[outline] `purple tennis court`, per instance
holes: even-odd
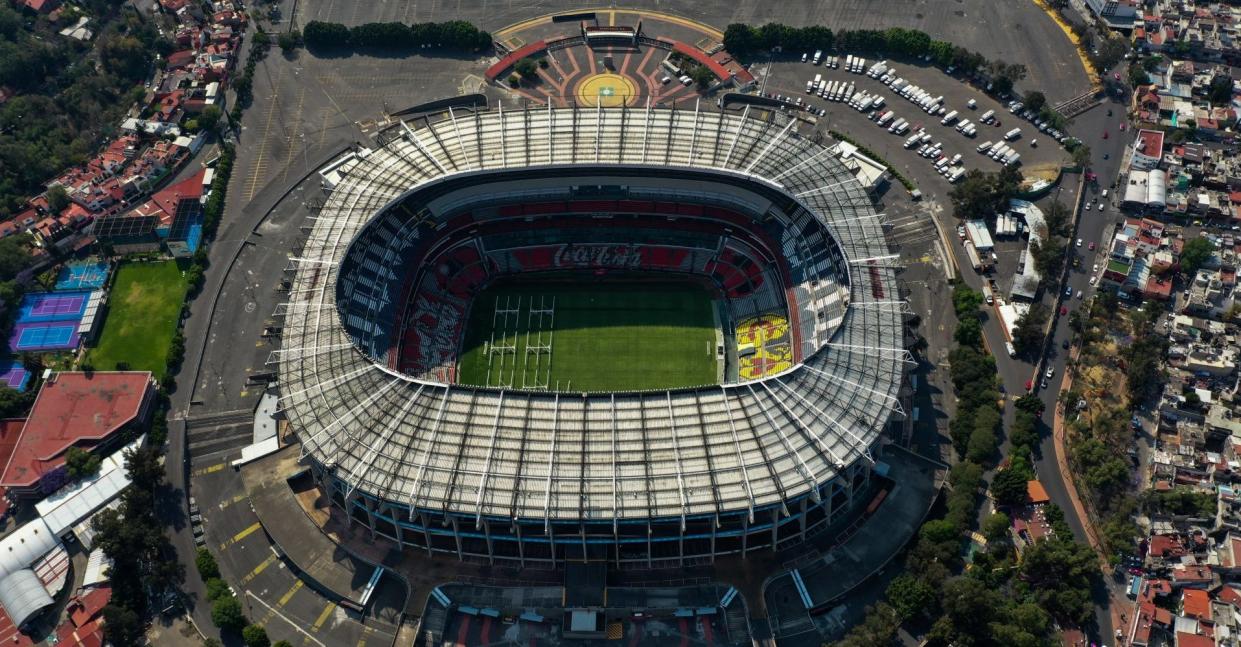
[[[76,349],[79,343],[78,320],[68,322],[42,322],[22,324],[16,324],[10,337],[9,348],[15,351],[35,351],[68,350]]]
[[[85,312],[87,302],[91,294],[88,290],[80,292],[46,293],[35,293],[24,296],[18,312],[17,324],[26,323],[62,321],[80,319]]]
[[[20,392],[24,392],[30,380],[31,375],[20,362],[12,361],[0,362],[0,386],[5,386],[16,390]]]

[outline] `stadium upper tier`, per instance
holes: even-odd
[[[791,126],[709,110],[541,109],[450,114],[392,128],[336,182],[295,262],[297,273],[283,315],[283,349],[278,351],[281,404],[319,476],[348,509],[355,505],[433,544],[431,533],[501,521],[523,541],[520,525],[580,524],[583,545],[604,526],[619,538],[618,524],[672,520],[684,533],[689,519],[784,516],[839,497],[873,461],[872,452],[893,411],[899,410],[898,391],[909,354],[903,347],[902,310],[893,261],[870,199],[845,166],[823,147],[798,136]],[[521,234],[492,234],[486,223],[589,217],[592,210],[574,201],[606,201],[666,229],[667,238],[637,242],[695,252],[705,249],[693,223],[711,222],[702,232],[732,251],[724,260],[756,255],[777,286],[776,305],[789,307],[799,346],[796,366],[773,377],[701,388],[629,393],[560,393],[462,386],[426,365],[409,372],[397,356],[407,299],[426,272],[404,265],[429,256],[455,258],[454,277],[490,257],[478,271],[496,271],[499,262],[530,263],[535,254],[520,256]],[[560,204],[553,215],[513,212],[517,204]],[[504,538],[490,529],[486,544]]]

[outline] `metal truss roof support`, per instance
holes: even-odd
[[[613,526],[614,536],[617,536],[618,530],[618,519],[620,515],[620,501],[618,479],[618,471],[617,458],[618,448],[615,392],[610,395],[611,431],[611,446],[612,450],[611,465],[612,494],[613,504]]]
[[[349,343],[328,345],[315,347],[300,347],[274,350],[269,352],[268,358],[265,362],[265,366],[282,361],[289,361],[292,359],[303,359],[307,357],[328,352],[350,348],[353,346]]]
[[[339,416],[329,424],[321,428],[302,442],[301,457],[305,457],[309,445],[317,445],[316,440],[322,434],[347,420],[351,421],[356,420],[359,412],[367,409],[371,403],[400,383],[394,381],[389,383],[384,387],[376,391],[360,403],[348,409],[343,415]],[[330,436],[333,442],[333,462],[336,462],[335,455],[339,450],[339,443],[334,442],[337,431]]]
[[[801,394],[790,388],[782,382],[777,382],[784,391],[790,393],[807,407],[815,411],[819,417],[825,419],[846,435],[852,438],[856,442],[852,445],[873,465],[875,461],[871,456],[865,442],[850,429],[828,414]],[[844,467],[843,462],[840,467]]]
[[[547,105],[547,135],[548,157],[547,163],[552,164],[554,160],[554,139],[553,135],[554,129],[554,118],[552,102],[549,98]]]
[[[458,123],[453,112],[452,107],[449,107],[448,112],[454,131],[461,157],[461,161],[464,162],[468,160],[468,156],[465,149],[464,143],[464,139],[461,134]]]
[[[783,171],[770,179],[773,181],[778,181],[794,171],[798,170],[816,161],[821,157],[825,155],[830,155],[830,149],[823,147],[820,151],[809,157],[804,159],[793,166]]]
[[[759,383],[768,395],[773,397],[778,407],[805,432],[824,453],[831,458],[833,465],[839,470],[846,465],[845,461],[839,456],[823,441],[821,437],[817,434],[780,398],[770,388],[764,381]],[[817,488],[812,486],[811,492],[815,502],[819,503]]]
[[[852,353],[871,354],[875,353],[886,354],[900,358],[900,361],[909,364],[916,364],[912,354],[908,349],[900,348],[893,348],[877,347],[862,345],[855,345],[836,343],[827,343],[825,346],[836,348],[840,348]]]
[[[830,372],[822,370],[809,365],[803,367],[808,369],[813,373],[827,379],[844,383],[867,392],[873,395],[889,401],[894,405],[897,411],[904,415],[904,412],[900,404],[900,399],[893,395],[881,392]]]
[[[666,391],[665,394],[673,447],[677,478],[678,488],[681,506],[681,530],[683,533],[686,529],[686,515],[688,506],[688,502],[685,490],[678,435],[675,417],[672,407],[671,395],[671,391]]]
[[[883,310],[885,309],[895,311],[904,314],[912,314],[908,300],[882,300],[878,301],[852,301],[851,306],[870,309],[871,308]]]
[[[596,106],[596,125],[594,137],[594,162],[597,163],[600,161],[600,154],[602,123],[603,118],[602,113],[602,104],[598,103]]]
[[[288,410],[290,405],[297,404],[292,400],[296,397],[317,389],[321,393],[326,386],[340,382],[348,381],[371,371],[372,370],[378,370],[377,367],[371,364],[367,364],[354,371],[341,375],[335,376],[325,381],[318,382],[313,385],[288,394],[279,396],[277,404],[277,413],[282,413]]]
[[[643,133],[642,138],[642,154],[641,161],[643,164],[647,163],[647,153],[649,141],[650,122],[651,114],[651,100],[648,95],[645,108]]]
[[[699,127],[700,113],[700,107],[701,99],[696,97],[695,102],[693,127],[691,129],[691,138],[689,151],[686,163],[692,166],[696,150],[697,135]]]
[[[507,157],[506,128],[502,102],[498,102],[497,109],[500,123],[501,155],[502,168],[508,168]]]
[[[879,267],[894,267],[885,264],[889,261],[899,260],[899,254],[888,254],[890,255],[876,256],[864,258],[849,259],[849,264],[857,266],[870,266],[878,262],[885,263]]]
[[[443,397],[431,430],[429,431],[423,455],[416,478],[412,481],[408,496],[409,502],[410,518],[411,522],[418,505],[417,495],[421,488],[423,478],[430,459],[431,452],[436,440],[444,415],[451,391],[451,387],[445,386]]]
[[[404,121],[399,122],[406,133],[407,138],[424,157],[429,161],[443,174],[448,174],[447,169],[433,156],[430,153],[422,143],[416,132],[408,126],[409,125]]]
[[[745,169],[745,174],[750,174],[756,165],[771,151],[773,147],[782,142],[793,125],[797,123],[797,119],[790,119],[789,122],[781,132],[775,137],[770,140],[764,149]]]
[[[756,393],[752,385],[746,384],[752,398],[759,407],[769,426],[779,437],[787,452],[795,458],[798,471],[803,477],[810,488],[816,488],[816,481],[813,473],[787,436],[782,426],[778,425],[768,409]],[[784,513],[788,514],[786,509]]]
[[[350,471],[349,487],[345,495],[345,500],[349,501],[352,494],[359,484],[359,478],[358,467],[366,466],[367,473],[377,454],[381,444],[386,444],[395,430],[403,420],[411,405],[417,401],[425,386],[420,384],[418,389],[412,397],[406,398],[399,415],[391,417],[384,427],[384,433],[378,434],[362,460],[357,461]],[[355,438],[355,444],[359,441]]]
[[[491,436],[488,445],[488,451],[480,481],[478,496],[475,505],[476,509],[475,530],[480,527],[482,520],[482,504],[485,494],[490,473],[492,459],[495,451],[498,430],[506,392],[501,390],[499,395],[500,399],[496,406],[496,413],[493,422]]]
[[[546,482],[544,515],[545,517],[545,532],[551,533],[550,515],[551,501],[551,493],[556,456],[557,433],[559,421],[559,394],[556,394],[554,401],[554,407],[552,431],[552,441],[550,445],[548,456],[547,478]],[[554,543],[552,549],[554,555]]]
[[[727,390],[721,385],[722,399],[726,414],[726,418],[731,432],[739,466],[742,474],[742,479],[748,499],[747,509],[748,513],[747,517],[751,523],[754,519],[755,500],[744,455],[741,449],[739,435],[736,428],[730,402],[730,396]]]
[[[733,134],[733,138],[724,161],[720,166],[727,169],[736,146],[740,138],[741,132],[748,121],[748,115],[750,111],[750,106],[748,103],[743,111],[742,117],[738,120],[736,129]]]

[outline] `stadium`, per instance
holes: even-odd
[[[409,549],[515,565],[587,559],[649,568],[794,545],[827,530],[863,505],[887,424],[902,414],[898,394],[910,355],[903,345],[903,304],[879,217],[864,189],[832,151],[797,134],[795,124],[755,112],[654,108],[543,108],[453,111],[399,123],[380,134],[376,148],[355,150],[323,170],[328,196],[311,221],[305,245],[294,252],[277,361],[280,404],[316,482],[350,520]]]

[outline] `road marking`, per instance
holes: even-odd
[[[250,177],[247,178],[246,201],[251,200],[258,189],[262,175],[266,167],[264,158],[273,120],[280,102],[278,93],[275,89],[276,83],[281,79],[283,67],[280,67],[273,83],[273,90],[270,101],[267,118],[261,139],[259,148]]]
[[[191,476],[200,476],[217,472],[222,470],[226,467],[226,463],[221,463],[198,469],[191,473]]]
[[[301,120],[303,109],[303,103],[305,91],[304,83],[299,90],[297,106],[295,110],[293,118],[289,123],[293,125],[293,129],[290,133],[288,145],[288,151],[282,175],[282,179],[287,179],[288,171],[291,164],[298,145],[299,135],[298,131],[301,125]],[[304,136],[304,128],[300,134]]]
[[[274,554],[269,556],[259,564],[241,579],[241,584],[246,585],[265,570],[269,566],[277,560],[276,556]]]
[[[246,590],[245,594],[266,608],[275,612],[275,614],[284,620],[297,631],[304,635],[303,645],[312,642],[323,647],[327,647],[324,643],[312,637],[302,626],[272,607],[272,606],[250,591]]]
[[[370,627],[366,625],[363,629],[363,634],[360,638],[356,646],[357,647],[364,647],[367,641],[367,637],[375,631]]]
[[[230,506],[241,502],[247,499],[247,495],[243,494],[238,494],[231,499],[220,503],[218,507],[222,510]]]
[[[258,522],[255,522],[250,526],[234,535],[230,540],[222,543],[219,550],[224,550],[248,536],[259,529],[262,525]]]
[[[329,602],[319,615],[312,627],[312,631],[318,632],[337,606],[335,603]]]
[[[296,593],[304,586],[304,582],[302,580],[298,579],[293,585],[278,601],[278,606],[283,608]]]

